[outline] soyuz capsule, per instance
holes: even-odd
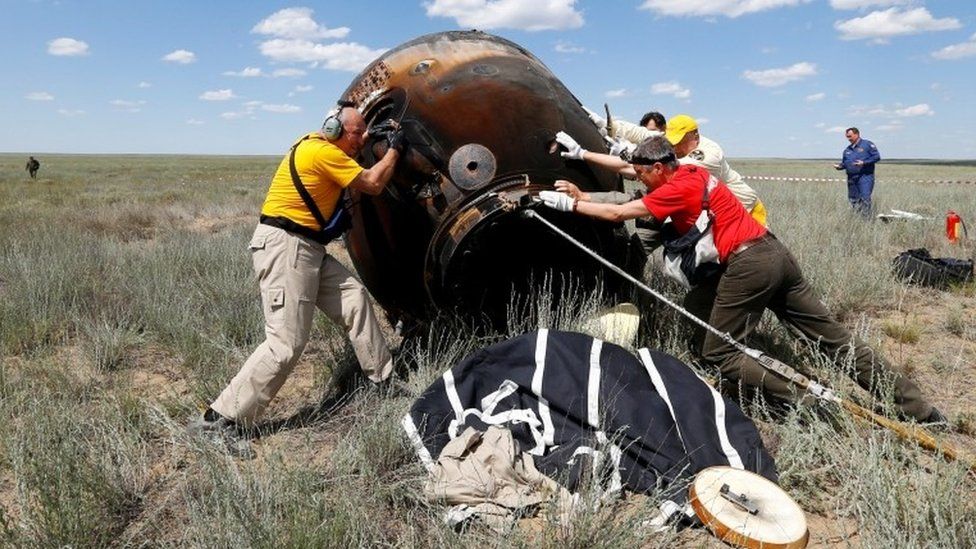
[[[606,151],[602,137],[572,93],[532,54],[510,41],[477,31],[429,34],[396,47],[371,63],[348,87],[341,98],[356,103],[370,127],[389,119],[398,120],[409,142],[386,191],[378,196],[352,193],[353,227],[346,233],[346,246],[362,280],[392,320],[426,320],[438,309],[455,309],[501,321],[513,296],[548,278],[557,292],[568,283],[590,285],[604,272],[602,267],[538,222],[517,213],[541,190],[552,188],[555,179],[569,179],[586,191],[622,190],[621,177],[606,171],[593,172],[584,162],[563,159],[558,151],[554,133],[564,129],[588,150]],[[634,264],[625,227],[544,209],[539,213],[617,265]],[[386,141],[371,137],[359,161],[369,167],[386,151]],[[610,285],[617,282],[612,274],[604,279]]]

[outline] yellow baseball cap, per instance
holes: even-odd
[[[698,125],[694,118],[684,114],[680,114],[673,117],[667,121],[666,131],[665,135],[667,140],[673,145],[678,144],[688,132],[698,130]]]

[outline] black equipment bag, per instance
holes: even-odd
[[[973,279],[974,273],[974,263],[972,259],[967,260],[951,258],[933,258],[927,249],[923,248],[906,250],[893,259],[893,266],[896,276],[902,280],[923,286],[939,288],[945,288],[951,283],[965,283]]]

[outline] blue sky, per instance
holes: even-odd
[[[960,0],[433,0],[313,2],[0,0],[0,70],[4,76],[0,92],[0,152],[279,154],[302,132],[318,128],[327,110],[363,66],[387,49],[425,33],[476,28],[516,41],[539,57],[585,104],[598,111],[606,101],[614,115],[636,121],[647,109],[699,118],[703,134],[717,140],[731,157],[836,157],[846,144],[842,129],[853,124],[889,158],[976,158],[976,1]]]

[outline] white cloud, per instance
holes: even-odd
[[[819,122],[814,125],[815,128],[821,129],[825,127],[826,127],[826,123],[822,122]]]
[[[54,96],[46,91],[38,91],[36,92],[31,92],[25,95],[25,98],[32,101],[50,101],[54,100]]]
[[[569,54],[574,54],[585,53],[586,49],[579,46],[575,46],[570,43],[564,42],[557,42],[554,47],[554,51],[558,53]]]
[[[519,0],[432,0],[423,3],[428,17],[444,17],[453,18],[459,26],[464,28],[491,29],[505,28],[528,31],[559,30],[580,28],[584,22],[582,13],[575,9],[576,0],[547,0],[536,2],[527,2]]]
[[[880,104],[876,106],[853,106],[848,108],[848,113],[852,116],[858,117],[859,116],[890,116],[890,111]]]
[[[60,109],[56,112],[64,116],[71,117],[81,116],[85,114],[85,110],[73,109]]]
[[[260,108],[269,112],[289,112],[286,110],[275,110],[281,107],[289,107],[286,105],[267,105],[263,102],[258,100],[250,100],[241,104],[241,109],[236,111],[232,111],[221,113],[220,117],[226,120],[233,120],[244,119],[257,120],[258,118],[255,114]]]
[[[976,33],[966,42],[947,46],[931,54],[933,58],[944,60],[953,60],[968,57],[976,56]]]
[[[140,81],[137,85],[138,88],[143,89],[149,88],[152,86],[151,83],[144,81]]]
[[[700,126],[706,125],[710,122],[710,118],[700,117],[695,119],[696,123]]]
[[[312,18],[313,10],[304,7],[282,9],[261,21],[252,28],[251,33],[266,35],[272,38],[260,43],[259,50],[265,56],[276,62],[296,62],[309,63],[329,69],[357,72],[377,57],[387,49],[375,49],[353,42],[331,43],[325,44],[316,41],[322,39],[345,38],[351,30],[346,27],[331,29],[320,24]],[[280,69],[273,72],[272,77],[295,76],[304,76],[306,72],[299,69]]]
[[[909,118],[921,116],[930,116],[936,114],[927,102],[914,105],[906,106],[899,104],[888,107],[883,105],[869,106],[855,106],[848,109],[851,116],[861,116],[891,118]]]
[[[732,19],[742,15],[784,7],[788,7],[810,2],[812,0],[645,0],[639,9],[648,10],[664,16],[686,16],[693,17],[723,15]]]
[[[929,105],[925,103],[915,105],[894,110],[895,116],[904,117],[930,116],[935,114]]]
[[[224,101],[232,99],[236,97],[231,89],[219,89],[221,90],[207,91],[200,95],[198,99],[209,101]]]
[[[837,10],[853,10],[871,7],[881,7],[901,5],[905,5],[909,4],[914,0],[830,0],[830,6]]]
[[[776,87],[817,74],[816,64],[808,62],[799,62],[787,67],[762,70],[747,70],[742,73],[743,77],[757,85],[763,87]]]
[[[825,133],[835,133],[844,134],[846,131],[847,127],[845,126],[832,126],[825,129],[824,130]]]
[[[284,68],[275,70],[272,74],[272,77],[276,78],[283,77],[299,77],[304,76],[307,74],[305,70],[294,68]]]
[[[889,123],[877,126],[875,129],[879,131],[898,131],[904,128],[902,122],[896,120]]]
[[[48,53],[57,56],[81,56],[88,55],[89,51],[89,47],[87,43],[71,38],[65,37],[61,37],[48,42]]]
[[[220,114],[221,118],[228,120],[233,120],[247,118],[252,120],[256,120],[255,112],[260,108],[270,112],[287,112],[285,111],[278,111],[275,109],[283,106],[279,105],[265,105],[262,101],[256,100],[249,100],[241,104],[241,109],[237,111],[233,111],[225,112]]]
[[[321,25],[312,18],[313,10],[305,7],[283,9],[269,16],[254,26],[250,32],[257,34],[268,35],[281,38],[300,39],[343,38],[349,34],[350,29],[346,27],[331,29]]]
[[[163,61],[181,64],[189,64],[196,61],[196,55],[192,52],[184,49],[180,49],[169,53],[162,57]]]
[[[340,43],[322,44],[300,39],[273,39],[260,44],[259,48],[262,54],[277,62],[310,62],[316,65],[320,64],[329,69],[357,72],[387,50],[383,49],[374,50],[357,43]]]
[[[263,75],[263,71],[259,68],[251,67],[246,67],[240,71],[226,71],[222,73],[225,76],[232,76],[248,78],[255,77],[259,77]]]
[[[287,104],[261,104],[261,109],[269,112],[278,113],[297,113],[302,111],[301,107],[295,105]]]
[[[656,83],[651,86],[651,93],[655,95],[670,95],[679,99],[688,99],[691,94],[690,90],[681,86],[677,81],[664,82]]]
[[[186,124],[189,125],[203,125],[204,123],[203,121],[193,118],[191,118],[186,120]]]
[[[293,91],[287,93],[288,97],[292,97],[300,93],[306,93],[314,89],[314,86],[310,85],[296,85]]]
[[[928,10],[923,7],[912,9],[890,8],[886,10],[875,11],[865,16],[844,21],[835,21],[834,28],[839,31],[841,40],[853,40],[870,39],[877,43],[885,43],[892,37],[917,34],[924,32],[942,31],[960,28],[961,24],[957,19],[953,18],[934,19]]]
[[[137,100],[135,101],[127,100],[116,99],[109,102],[111,105],[118,108],[118,109],[133,113],[141,111],[141,106],[147,102],[144,100]]]
[[[625,88],[616,89],[607,91],[604,95],[608,98],[619,98],[624,97],[628,95],[628,90]]]
[[[823,92],[811,94],[806,96],[805,99],[808,102],[815,102],[823,100],[827,95]]]

